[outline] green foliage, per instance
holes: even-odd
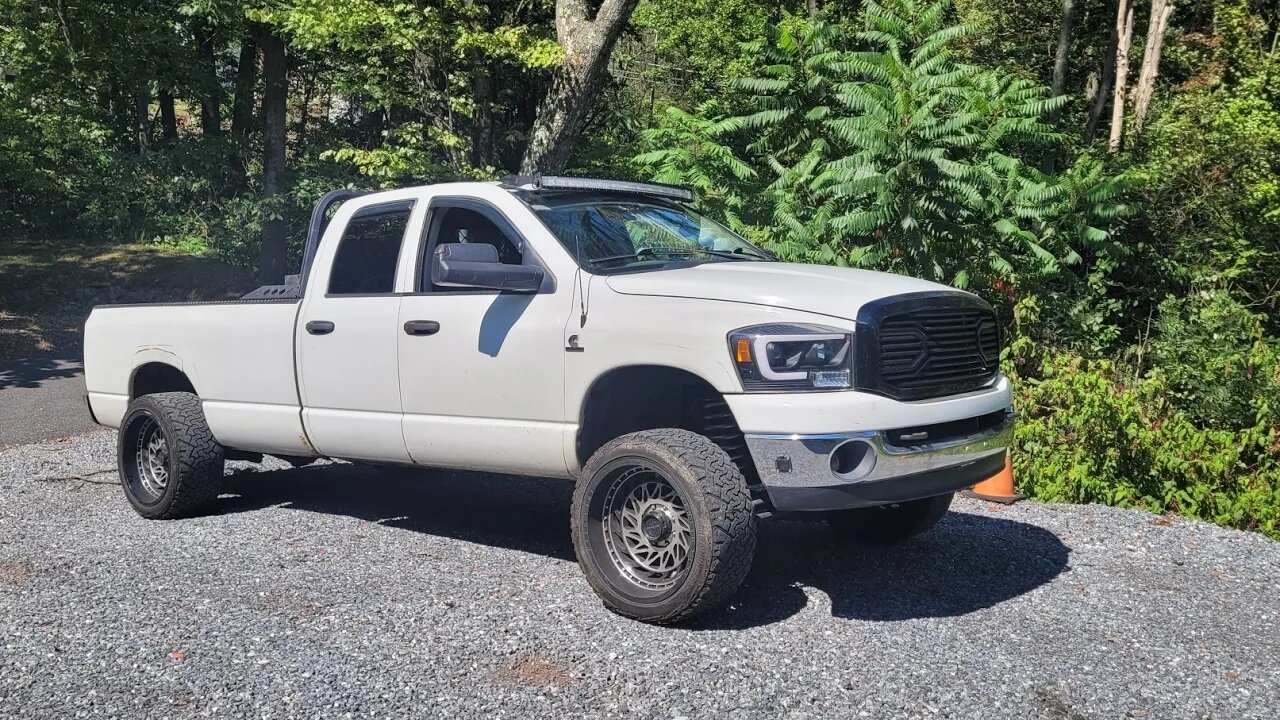
[[[756,170],[739,158],[733,147],[724,143],[725,137],[743,128],[743,122],[735,118],[716,120],[705,119],[710,107],[703,105],[695,115],[674,107],[668,108],[663,125],[645,132],[644,139],[649,146],[659,148],[637,156],[634,161],[645,167],[657,182],[685,185],[695,190],[701,208],[726,221],[736,229],[742,229],[744,224],[740,214],[747,203],[746,197],[758,176]]]
[[[749,74],[758,62],[758,54],[748,46],[760,38],[775,7],[756,0],[647,0],[639,4],[632,21],[641,42],[636,45],[622,48],[615,54],[626,68],[653,83],[679,88],[680,101],[690,107],[721,97],[734,79]]]
[[[1232,527],[1260,531],[1280,540],[1280,427],[1256,425],[1238,430],[1205,429],[1165,401],[1166,386],[1157,378],[1126,378],[1111,361],[1088,362],[1076,356],[1056,354],[1035,363],[1036,377],[1015,376],[1015,408],[1021,413],[1012,458],[1019,489],[1038,499],[1051,502],[1097,502],[1158,512],[1174,512]]]
[[[1166,272],[1184,286],[1194,283],[1225,284],[1250,304],[1271,309],[1268,325],[1273,333],[1280,330],[1275,312],[1278,302],[1276,278],[1280,278],[1280,57],[1276,57],[1237,83],[1197,89],[1174,100],[1151,127],[1144,149],[1145,158],[1139,169],[1146,178],[1143,201],[1148,208],[1153,237],[1160,243],[1162,256],[1169,262]]]
[[[1037,342],[1028,330],[1039,330],[1044,310],[1032,299],[1020,300],[1004,367],[1015,388],[1014,406],[1020,414],[1012,458],[1019,490],[1046,502],[1092,502],[1188,515],[1231,527],[1260,531],[1280,539],[1280,415],[1275,404],[1280,392],[1280,358],[1275,341],[1262,336],[1257,317],[1220,291],[1199,293],[1184,299],[1165,300],[1147,355],[1126,362],[1090,359]]]
[[[1248,310],[1222,290],[1198,292],[1185,298],[1169,298],[1160,305],[1157,335],[1151,346],[1152,375],[1162,378],[1171,402],[1200,427],[1238,430],[1258,424],[1280,423],[1280,344],[1263,334],[1263,317]]]
[[[369,149],[353,146],[342,146],[323,151],[320,158],[350,165],[372,187],[389,188],[412,183],[421,183],[467,179],[491,179],[494,173],[485,169],[453,166],[440,163],[435,155],[427,151],[427,147],[457,147],[463,143],[461,138],[418,123],[407,123],[386,132],[382,144]]]
[[[1111,230],[1129,210],[1121,201],[1129,181],[1107,173],[1099,162],[1085,155],[1064,173],[1049,177],[1037,168],[1043,153],[1060,146],[1064,137],[1045,121],[1047,114],[1064,103],[1033,82],[953,61],[952,47],[972,31],[968,26],[947,24],[949,3],[896,0],[885,4],[867,2],[856,32],[822,19],[791,18],[776,27],[757,49],[763,58],[760,76],[739,81],[755,111],[734,121],[694,121],[673,116],[671,145],[641,157],[646,162],[665,157],[664,178],[686,181],[706,193],[728,196],[733,192],[712,181],[723,176],[723,154],[702,156],[675,148],[690,141],[676,129],[703,123],[724,146],[726,132],[741,126],[754,136],[748,149],[756,174],[772,178],[764,195],[768,203],[753,213],[755,235],[784,258],[890,269],[966,287],[990,287],[997,282],[1026,288],[1063,276],[1065,270],[1112,251]],[[665,137],[651,133],[649,141],[656,145]]]

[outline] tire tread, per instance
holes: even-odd
[[[604,593],[600,593],[609,607],[620,615],[657,624],[671,624],[681,622],[725,603],[739,588],[751,568],[756,542],[754,506],[745,480],[739,468],[723,449],[706,437],[684,429],[664,428],[636,432],[621,436],[602,446],[584,468],[583,478],[590,478],[614,451],[635,443],[657,445],[690,470],[698,480],[711,515],[713,552],[709,571],[688,603],[664,615],[640,615],[610,602]],[[580,482],[575,492],[572,525],[575,547],[580,556],[589,549],[580,546],[580,514],[577,510],[586,500],[588,483]]]
[[[153,512],[138,511],[150,519],[179,519],[199,515],[216,500],[221,490],[224,472],[224,449],[213,436],[203,415],[202,402],[196,394],[184,392],[167,392],[145,395],[135,400],[131,407],[145,407],[154,415],[163,419],[173,461],[173,492],[166,503],[156,506]]]

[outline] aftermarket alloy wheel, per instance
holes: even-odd
[[[946,515],[955,493],[947,494],[884,506],[829,512],[826,519],[829,525],[840,537],[874,544],[887,545],[897,544],[931,529]]]
[[[755,520],[751,499],[741,472],[724,451],[705,437],[681,429],[659,429],[624,435],[603,446],[588,462],[574,492],[571,525],[576,554],[587,580],[609,608],[623,615],[648,622],[669,623],[685,620],[722,604],[734,594],[749,571],[755,548]]]
[[[121,481],[126,497],[136,512],[149,519],[174,519],[198,514],[212,504],[219,494],[224,470],[224,450],[213,437],[205,421],[199,398],[192,393],[172,392],[141,396],[132,402],[121,425],[118,438],[118,463]]]

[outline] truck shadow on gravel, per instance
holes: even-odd
[[[803,588],[812,588],[827,594],[835,617],[871,621],[893,621],[965,615],[1020,596],[1053,580],[1067,569],[1070,550],[1055,534],[1038,526],[983,513],[952,512],[931,532],[895,548],[839,543],[822,522],[762,521],[754,568],[731,606],[687,626],[692,630],[744,629],[783,621],[803,610],[810,601]],[[354,518],[411,531],[524,552],[575,562],[568,523],[572,486],[569,482],[480,473],[337,465],[230,474],[216,514],[249,512],[275,506]]]
[[[1068,569],[1070,549],[1052,532],[1039,526],[986,514],[952,511],[930,532],[892,548],[840,541],[820,522],[763,522],[753,569],[731,612],[709,617],[701,624],[708,629],[744,628],[775,622],[800,611],[808,602],[805,586],[826,593],[834,617],[870,621],[895,621],[965,615],[1013,599],[1046,584]]]

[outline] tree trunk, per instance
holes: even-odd
[[[447,62],[420,48],[415,52],[413,64],[418,93],[418,109],[427,119],[431,126],[443,136],[461,136],[467,129],[456,125],[452,105],[449,101],[450,74]],[[469,156],[469,149],[449,143],[440,149],[445,154],[445,163],[453,168],[466,162]],[[366,122],[374,123],[383,121],[390,122],[393,126],[401,122],[384,114],[376,115],[366,115]]]
[[[171,90],[163,89],[159,93],[159,101],[162,129],[162,137],[167,141],[173,141],[177,139],[178,134],[174,95]]]
[[[1051,97],[1058,97],[1063,95],[1065,91],[1070,49],[1072,41],[1076,9],[1075,0],[1062,0],[1062,22],[1055,57],[1051,88]],[[1060,115],[1060,109],[1055,109],[1050,116],[1052,121],[1056,121]]]
[[[303,75],[302,80],[302,96],[299,111],[299,118],[295,136],[295,157],[301,157],[305,152],[307,137],[307,131],[313,92],[313,83]]]
[[[493,86],[491,70],[487,56],[479,47],[472,47],[468,52],[468,64],[472,73],[471,80],[472,112],[470,120],[470,136],[469,163],[474,169],[494,166],[493,143]],[[499,3],[492,0],[467,0],[471,9],[470,29],[477,34],[491,30],[486,26],[485,19],[491,24],[500,21]]]
[[[197,21],[192,28],[197,44],[199,99],[201,110],[201,125],[203,133],[207,136],[218,135],[221,131],[221,105],[222,93],[217,71],[215,39],[211,28],[204,21]]]
[[[242,37],[238,60],[232,104],[231,133],[236,142],[228,159],[232,170],[231,191],[235,194],[243,193],[248,187],[248,164],[244,155],[247,140],[254,122],[254,90],[257,73],[259,50],[256,34],[257,30],[256,26],[251,26]]]
[[[1127,87],[1127,77],[1129,65],[1129,52],[1131,45],[1134,20],[1134,12],[1131,0],[1120,0],[1118,8],[1116,28],[1118,39],[1115,68],[1115,83],[1110,134],[1108,148],[1111,153],[1119,152],[1121,147],[1125,110],[1125,94]]]
[[[1062,20],[1055,58],[1050,95],[1055,98],[1062,96],[1065,91],[1067,70],[1075,17],[1075,0],[1062,0]],[[1055,157],[1052,151],[1045,153],[1042,163],[1043,171],[1047,174],[1052,174],[1055,169]],[[1061,115],[1061,108],[1055,108],[1050,112],[1048,119],[1050,123],[1056,123]]]
[[[145,83],[139,86],[134,96],[134,118],[136,142],[139,153],[145,153],[150,145],[150,87]]]
[[[1167,28],[1169,19],[1175,9],[1172,0],[1152,0],[1151,16],[1145,46],[1143,61],[1140,70],[1135,96],[1134,133],[1140,132],[1145,122],[1158,73],[1163,41]]]
[[[1092,142],[1111,94],[1113,85],[1116,56],[1118,45],[1118,35],[1117,28],[1113,24],[1108,44],[1108,48],[1103,60],[1100,81],[1089,111],[1085,134],[1086,142]]]
[[[243,139],[247,135],[252,124],[254,91],[258,58],[258,47],[253,31],[246,31],[241,41],[235,84],[232,109],[231,133]]]
[[[477,50],[472,65],[474,74],[472,81],[473,107],[471,127],[471,166],[478,168],[492,166],[494,162],[492,136],[492,82],[487,65]]]
[[[137,147],[136,128],[136,106],[132,96],[125,93],[115,80],[110,80],[108,88],[108,95],[109,115],[114,136],[119,152],[128,153],[135,151]]]
[[[286,118],[287,102],[286,53],[283,39],[273,30],[263,34],[261,40],[265,81],[262,107],[264,134],[264,193],[273,212],[278,212],[278,205],[269,200],[282,197],[286,191]],[[263,223],[260,262],[260,280],[265,283],[279,283],[284,280],[287,244],[287,227],[283,219],[270,219]]]
[[[604,0],[593,18],[587,0],[556,0],[556,25],[557,39],[566,52],[566,58],[553,75],[552,84],[539,109],[521,165],[521,172],[526,174],[562,172],[568,165],[575,146],[584,128],[593,102],[604,80],[611,51],[639,0]]]

